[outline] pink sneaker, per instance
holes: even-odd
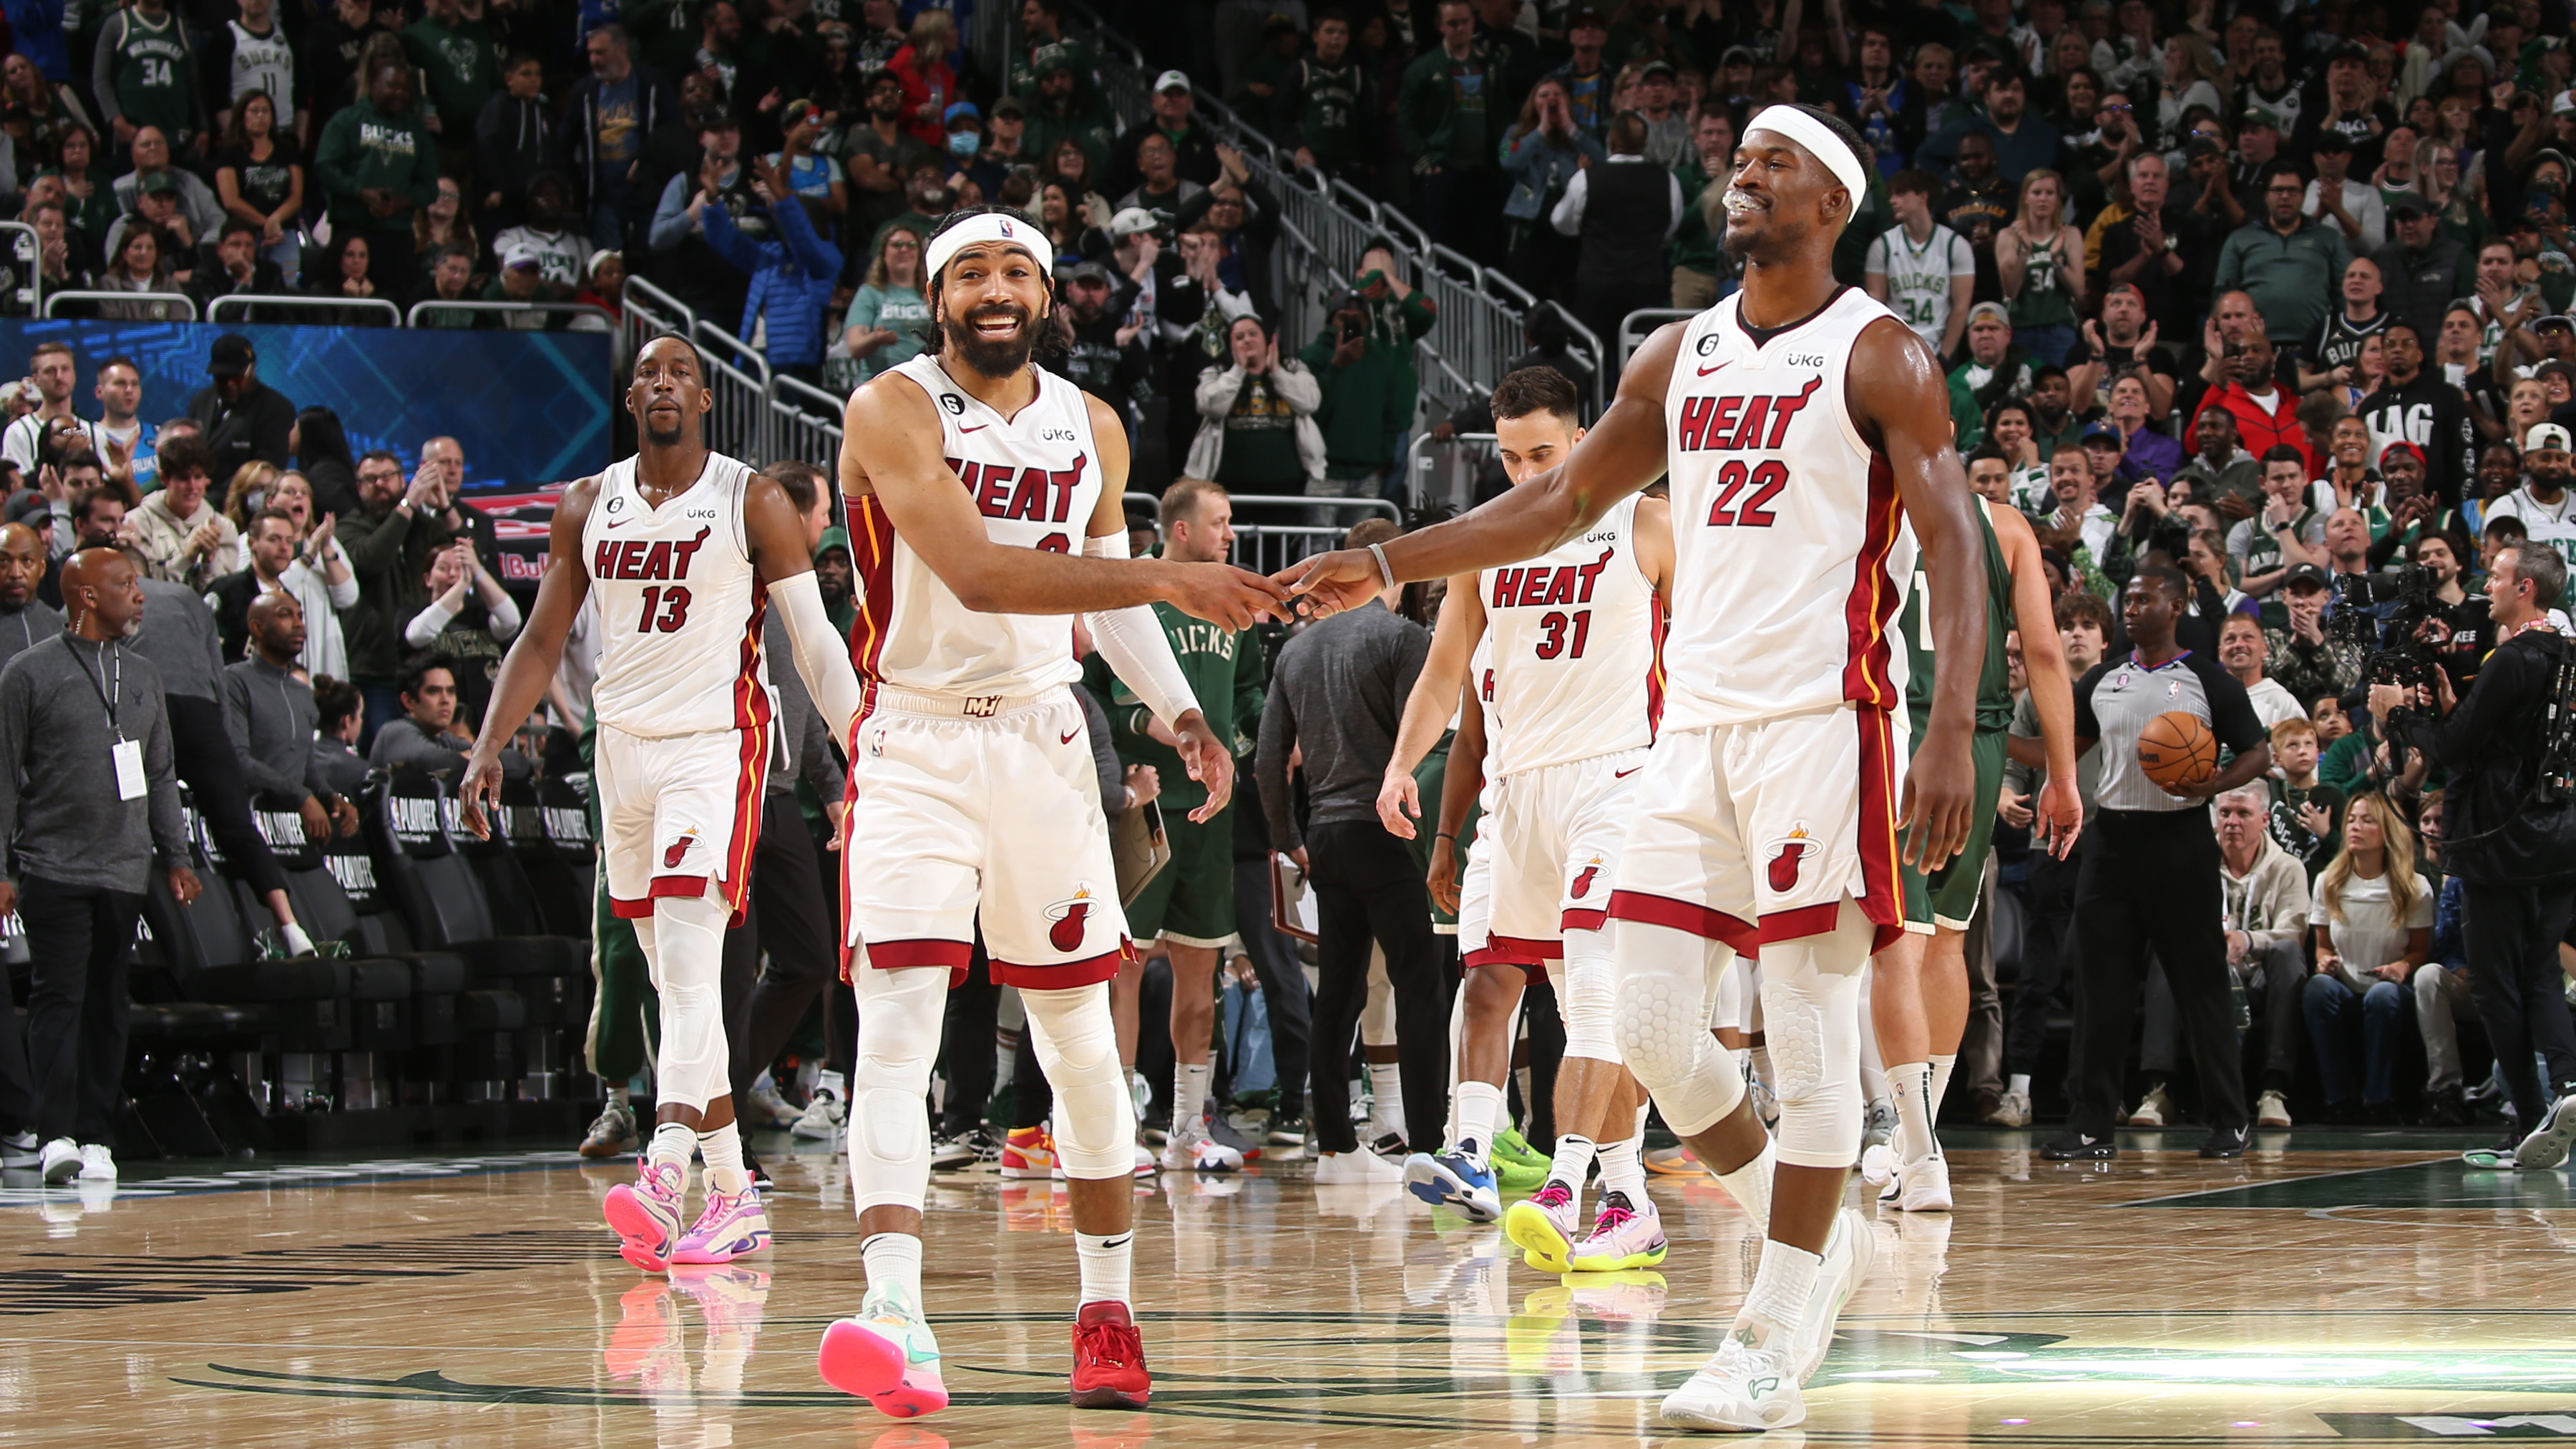
[[[681,1168],[668,1165],[656,1167],[649,1158],[639,1160],[637,1182],[612,1186],[603,1203],[605,1220],[619,1236],[621,1257],[647,1272],[665,1272],[680,1234],[686,1176]]]
[[[1523,1251],[1526,1264],[1539,1271],[1559,1275],[1571,1271],[1571,1256],[1577,1240],[1579,1204],[1575,1192],[1561,1181],[1550,1178],[1533,1197],[1510,1206],[1503,1218],[1506,1237]]]
[[[757,1189],[748,1186],[741,1194],[726,1194],[710,1190],[699,1218],[679,1239],[668,1260],[675,1264],[721,1264],[764,1250],[772,1244],[770,1226]]]
[[[937,1342],[926,1322],[895,1293],[871,1291],[856,1317],[840,1319],[828,1326],[818,1352],[818,1373],[827,1383],[847,1394],[866,1399],[890,1417],[909,1418],[939,1411],[948,1405]]]
[[[1609,1272],[1655,1267],[1666,1257],[1667,1245],[1656,1210],[1650,1201],[1632,1206],[1625,1192],[1605,1193],[1590,1234],[1570,1254],[1572,1272]]]

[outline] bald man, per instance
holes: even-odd
[[[65,624],[62,614],[43,603],[37,594],[49,564],[46,539],[22,522],[0,526],[0,665],[4,665],[27,648],[60,632]]]
[[[176,899],[188,903],[197,893],[173,772],[172,739],[157,670],[128,641],[145,607],[135,570],[120,551],[92,548],[67,561],[62,580],[69,626],[21,652],[0,674],[0,850],[9,874],[0,880],[0,914],[15,908],[25,925],[32,960],[27,1041],[33,1120],[46,1182],[114,1180],[113,1117],[125,1057],[127,981],[137,923],[156,866]]]
[[[296,809],[308,839],[323,844],[335,833],[353,836],[360,823],[353,803],[331,790],[312,745],[319,716],[311,684],[296,673],[306,633],[302,606],[293,596],[274,590],[255,599],[248,610],[250,656],[223,670],[225,724],[245,780],[265,809]]]

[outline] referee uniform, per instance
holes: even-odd
[[[2074,688],[2076,735],[2099,742],[2099,811],[2083,837],[2074,915],[2078,942],[2078,1019],[2070,1075],[2074,1096],[2069,1125],[2076,1138],[2108,1143],[2116,1121],[2128,1045],[2134,1033],[2147,948],[2162,962],[2200,1073],[2204,1115],[2212,1127],[2240,1134],[2249,1121],[2227,977],[2220,857],[2207,801],[2170,795],[2146,776],[2136,756],[2140,734],[2155,716],[2178,710],[2198,716],[2230,752],[2247,753],[2268,740],[2243,686],[2212,658],[2189,650],[2153,668],[2131,656],[2097,665]]]

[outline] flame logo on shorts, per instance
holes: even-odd
[[[1601,859],[1596,854],[1572,881],[1569,894],[1576,899],[1582,899],[1588,895],[1601,866]]]
[[[677,869],[682,863],[691,845],[697,837],[697,833],[693,828],[684,832],[669,845],[663,854],[662,862],[665,869]]]
[[[1767,866],[1767,880],[1771,890],[1783,893],[1793,890],[1797,884],[1806,858],[1814,849],[1816,844],[1808,835],[1805,822],[1796,823],[1789,837],[1774,843],[1774,849]]]
[[[1080,949],[1086,937],[1088,915],[1092,902],[1087,886],[1079,886],[1071,899],[1048,906],[1045,914],[1052,922],[1048,935],[1050,945],[1059,952],[1070,953]]]

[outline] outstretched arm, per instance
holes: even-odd
[[[1888,461],[1903,508],[1924,551],[1936,657],[1967,661],[1982,658],[1985,626],[1985,559],[1962,464],[1950,441],[1947,384],[1928,348],[1902,323],[1887,317],[1865,328],[1855,345],[1847,374],[1847,404],[1854,423]],[[1937,672],[1929,726],[1908,767],[1900,823],[1912,826],[1905,848],[1905,861],[1929,872],[1946,863],[1963,848],[1973,810],[1992,806],[1975,802],[1970,752],[1977,672],[1962,668]]]
[[[2038,718],[2048,774],[2035,805],[2040,840],[2059,860],[2068,857],[2082,828],[2082,805],[2077,789],[2071,676],[2055,624],[2053,606],[2037,540],[2024,516],[2012,508],[1995,508],[1987,511],[2012,576],[2014,617],[2034,708]]]
[[[1484,632],[1485,614],[1478,593],[1480,576],[1470,574],[1451,578],[1424,663],[1409,694],[1376,804],[1384,828],[1401,839],[1414,839],[1420,811],[1419,790],[1412,771],[1437,743],[1453,711],[1458,711],[1475,647]]]
[[[988,613],[1059,614],[1099,611],[1164,601],[1193,615],[1239,631],[1262,617],[1284,617],[1285,588],[1230,565],[1080,557],[1081,544],[1092,520],[1064,519],[1064,532],[1035,550],[993,543],[964,486],[941,453],[942,430],[929,394],[907,376],[888,373],[855,392],[845,412],[845,438],[839,463],[842,491],[852,499],[874,495],[897,533],[968,609]],[[1113,456],[1124,466],[1123,429],[1094,430],[1105,473]]]
[[[587,517],[596,496],[597,478],[583,478],[567,489],[550,526],[549,563],[525,627],[508,652],[496,678],[481,730],[467,759],[458,792],[461,817],[478,838],[489,838],[490,825],[482,807],[485,799],[496,794],[502,781],[502,754],[529,713],[542,701],[560,663],[564,643],[585,599],[589,580],[581,548]]]
[[[1557,468],[1450,522],[1402,536],[1382,547],[1398,582],[1466,574],[1535,557],[1579,535],[1620,499],[1653,483],[1666,469],[1665,399],[1685,323],[1672,323],[1657,331],[1628,362],[1614,403]],[[1375,556],[1367,550],[1339,550],[1282,571],[1274,581],[1307,598],[1306,611],[1320,617],[1370,601],[1385,584]]]

